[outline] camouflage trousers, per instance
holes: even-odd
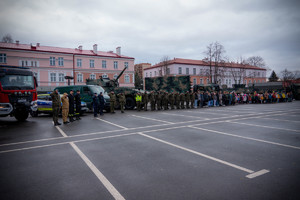
[[[157,109],[160,110],[161,110],[161,100],[157,100],[156,105],[157,105]]]
[[[180,101],[176,101],[176,108],[179,109],[180,109]]]
[[[187,100],[186,103],[186,108],[191,108],[189,106],[189,102],[191,101]]]
[[[181,109],[184,109],[184,101],[180,101],[180,105]]]
[[[146,102],[143,102],[144,106],[144,111],[147,111],[148,103],[148,101],[144,101]]]
[[[125,103],[124,102],[120,102],[120,106],[121,112],[124,112]]]
[[[110,112],[112,113],[116,112],[114,111],[115,107],[115,101],[111,101],[110,104]]]
[[[174,105],[175,101],[173,100],[171,100],[170,103],[171,109],[174,109]]]
[[[141,101],[137,101],[136,104],[138,112],[139,111],[141,110]]]
[[[151,101],[150,104],[151,102],[151,109],[152,111],[155,110],[155,101]]]
[[[59,106],[54,106],[53,108],[52,106],[53,114],[53,122],[56,123],[58,122],[58,118],[60,109]]]
[[[195,100],[190,100],[190,107],[193,108],[194,108],[194,104]]]

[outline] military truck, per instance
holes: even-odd
[[[170,92],[176,91],[182,93],[190,90],[191,89],[190,76],[163,76],[165,77],[161,77],[145,78],[145,89],[151,91],[161,91],[159,90]]]
[[[118,76],[117,78],[113,79],[102,77],[102,76],[98,79],[86,79],[86,84],[89,85],[98,85],[102,87],[107,93],[109,93],[113,90],[115,94],[124,93],[126,98],[126,103],[125,108],[129,110],[130,110],[134,109],[136,105],[135,98],[136,93],[140,92],[144,92],[144,91],[128,87],[121,87],[120,88],[118,80],[123,74],[127,68],[128,67],[125,67]],[[118,99],[118,97],[115,106],[116,109],[119,109],[120,105]]]

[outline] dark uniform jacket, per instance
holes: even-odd
[[[59,94],[55,92],[52,92],[50,95],[52,99],[52,107],[60,107],[61,103]]]

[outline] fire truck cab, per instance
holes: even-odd
[[[11,66],[6,66],[0,65],[0,117],[13,116],[19,121],[25,121],[28,117],[30,111],[36,107],[32,104],[37,98],[37,82],[32,71],[28,68]]]

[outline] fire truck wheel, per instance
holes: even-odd
[[[27,112],[19,112],[15,113],[15,118],[19,121],[25,121],[28,117],[29,113]]]

